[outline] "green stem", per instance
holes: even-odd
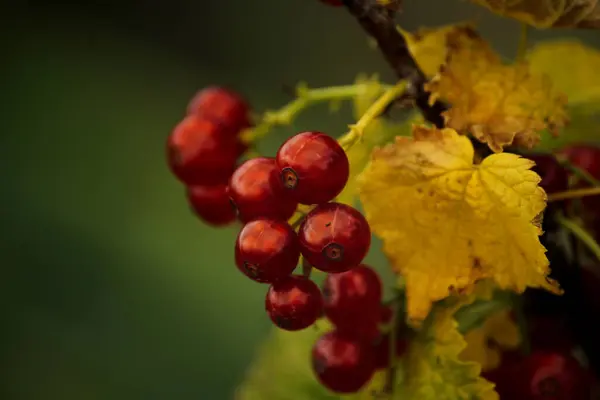
[[[563,215],[560,214],[555,217],[557,222],[566,229],[570,231],[580,242],[584,244],[593,255],[600,261],[600,245],[596,241],[593,236],[588,233],[584,228],[577,223],[572,220],[567,218]]]
[[[402,94],[403,94],[406,88],[406,81],[400,81],[395,85],[387,89],[385,93],[374,102],[355,124],[349,125],[350,130],[344,135],[338,141],[343,148],[347,150],[354,144],[362,138],[364,130],[373,120],[379,117],[388,106],[390,104]]]
[[[259,124],[245,131],[242,135],[243,140],[249,143],[259,140],[268,134],[270,130],[276,126],[287,125],[291,124],[301,111],[310,106],[319,102],[349,99],[357,96],[364,92],[368,87],[366,83],[361,84],[338,86],[310,89],[303,85],[299,85],[296,89],[298,98],[292,101],[278,110],[270,111],[265,112]],[[383,90],[390,87],[389,85],[382,85]]]
[[[561,156],[555,155],[555,158],[559,164],[572,173],[579,179],[586,182],[595,187],[600,187],[600,182],[585,170],[578,167],[573,164],[567,159]]]

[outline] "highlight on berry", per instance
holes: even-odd
[[[396,16],[404,2],[373,0],[319,0],[354,19],[378,44],[377,48],[396,76],[389,83],[363,74],[347,85],[312,88],[299,83],[294,99],[278,108],[258,112],[252,109],[252,95],[216,85],[198,90],[166,140],[167,165],[186,191],[183,199],[199,221],[216,229],[228,226],[239,232],[232,244],[232,268],[254,288],[264,288],[265,319],[274,326],[235,393],[236,400],[317,399],[534,399],[591,400],[600,390],[600,330],[594,321],[600,310],[600,49],[573,40],[549,39],[531,44],[527,38],[528,25],[546,29],[558,27],[600,29],[600,6],[591,1],[577,6],[572,0],[552,10],[531,0],[506,3],[502,15],[523,23],[517,54],[508,61],[471,24],[461,23],[412,31],[397,27]],[[349,102],[357,118],[327,134],[319,124],[296,127],[296,117],[311,106]],[[274,131],[289,133],[276,152],[261,155],[258,144]],[[473,1],[499,14],[495,2]]]

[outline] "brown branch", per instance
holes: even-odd
[[[447,109],[441,101],[429,106],[429,94],[423,90],[423,85],[427,79],[408,50],[407,44],[403,36],[397,29],[394,17],[400,1],[398,0],[394,9],[379,4],[377,0],[344,0],[345,6],[356,19],[367,34],[375,39],[384,57],[399,79],[405,80],[410,84],[408,93],[422,113],[425,119],[439,128],[443,127],[444,123],[441,113]]]

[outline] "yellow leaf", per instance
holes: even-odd
[[[600,51],[575,40],[558,40],[554,41],[541,42],[532,49],[527,58],[531,66],[532,73],[548,75],[556,88],[567,95],[569,102],[569,106],[592,104],[596,105],[596,112],[600,106]]]
[[[539,142],[539,132],[545,129],[555,133],[568,122],[565,110],[566,96],[554,93],[549,78],[544,75],[533,75],[526,63],[505,66],[497,54],[493,52],[487,43],[472,30],[468,31],[452,31],[446,36],[449,49],[445,65],[426,87],[431,94],[431,103],[440,98],[448,102],[451,108],[443,114],[448,128],[452,128],[461,133],[471,133],[479,140],[487,144],[494,152],[501,152],[504,146],[513,144],[531,148]]]
[[[398,399],[438,400],[495,400],[499,398],[492,383],[480,377],[481,366],[475,362],[461,360],[459,356],[466,346],[465,340],[458,330],[458,326],[453,314],[461,307],[470,303],[478,297],[474,293],[467,296],[461,296],[457,299],[453,298],[450,304],[441,304],[431,313],[422,330],[412,342],[403,361],[404,380],[398,385]]]
[[[540,29],[557,27],[596,29],[600,29],[600,0],[472,0],[473,2],[485,7],[491,11],[499,15],[515,19]]]
[[[510,316],[510,309],[504,309],[495,313],[488,318],[481,327],[472,330],[464,335],[467,345],[460,354],[460,358],[464,360],[476,362],[481,365],[484,371],[492,370],[500,365],[502,354],[501,349],[514,349],[518,347],[521,342],[521,337],[519,328]]]
[[[401,28],[398,28],[405,39],[410,52],[420,68],[427,77],[431,77],[438,73],[439,68],[445,62],[448,51],[446,37],[450,32],[464,32],[472,28],[471,24],[465,24],[448,25],[433,29],[427,28],[422,28],[413,33],[406,31]]]
[[[357,188],[356,177],[362,172],[369,161],[372,150],[377,146],[383,145],[391,141],[395,136],[406,136],[410,135],[410,122],[395,123],[387,121],[383,118],[375,118],[365,129],[362,142],[353,146],[346,152],[350,163],[350,174],[347,185],[337,198],[336,201],[354,206],[357,199]],[[364,85],[365,89],[362,93],[354,98],[353,102],[354,108],[353,112],[355,120],[358,120],[381,95],[384,91],[380,82],[376,76],[368,77],[362,75],[357,78],[356,83]],[[420,113],[414,114],[420,116]]]
[[[540,287],[560,293],[556,283],[547,279],[549,268],[544,248],[539,241],[540,230],[539,220],[546,203],[546,194],[538,185],[540,177],[529,169],[534,165],[532,161],[509,153],[494,154],[486,158],[479,164],[473,165],[474,150],[470,140],[451,129],[439,130],[416,126],[413,130],[413,138],[397,137],[396,142],[374,152],[372,161],[360,178],[360,198],[373,232],[383,240],[383,249],[397,272],[404,276],[407,296],[407,310],[410,318],[419,321],[426,317],[433,302],[444,298],[455,290],[468,290],[480,279],[493,278],[500,288],[523,292],[526,287]]]

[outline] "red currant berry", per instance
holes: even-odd
[[[322,300],[321,293],[317,285],[311,280],[301,276],[289,276],[271,285],[266,296],[266,309],[271,319],[275,325],[282,329],[290,331],[295,331],[304,329],[312,325],[320,316],[322,312]]]
[[[352,326],[361,325],[365,322],[373,322],[376,327],[381,320],[381,308],[382,286],[378,273],[364,264],[345,272],[327,275],[323,285],[324,313],[338,330],[345,331],[352,330]]]
[[[317,207],[310,212],[302,223],[299,229],[299,236],[302,253],[308,263],[322,271],[332,273],[344,272],[360,264],[368,252],[371,241],[371,234],[368,222],[359,211],[347,205],[336,203],[327,203]]]
[[[213,186],[192,186],[187,188],[187,196],[189,204],[197,216],[209,224],[216,226],[221,226],[226,225],[234,221],[236,217],[235,211],[231,206],[227,190],[227,185],[222,184]]]
[[[534,352],[524,360],[518,371],[518,375],[514,376],[513,385],[515,382],[518,392],[517,399],[540,400],[550,399],[561,400],[589,400],[591,391],[589,377],[578,361],[568,354],[553,352]]]
[[[280,178],[283,185],[299,203],[308,205],[325,203],[335,198],[343,189],[348,181],[349,173],[349,162],[346,154],[336,140],[322,132],[304,132],[296,135],[287,140],[280,148],[277,154],[277,162],[280,172]]]
[[[343,4],[342,0],[320,0],[321,2],[329,5],[332,6],[336,7],[343,6]]]
[[[533,348],[537,350],[556,350],[570,352],[575,346],[571,331],[565,318],[557,314],[552,316],[539,316],[531,317],[528,322],[528,333],[530,337],[530,341]]]
[[[184,183],[190,185],[210,185],[226,183],[235,169],[240,149],[238,139],[229,134],[225,128],[213,120],[192,117],[187,117],[176,126],[169,138],[167,144],[167,153],[170,169]]]
[[[229,196],[238,210],[239,218],[244,222],[259,218],[271,218],[279,220],[288,220],[294,213],[297,207],[297,203],[290,199],[277,180],[277,168],[274,158],[258,157],[245,162],[232,174],[229,184]]]
[[[313,347],[312,354],[312,366],[319,381],[330,390],[337,393],[354,393],[359,391],[371,378],[375,370],[373,354],[365,343],[348,337],[336,331],[332,331],[319,338]]]
[[[232,134],[238,134],[241,130],[250,126],[249,109],[247,102],[238,94],[225,88],[213,86],[200,90],[191,101],[188,106],[188,114],[217,120],[221,123],[227,126]]]
[[[544,154],[534,154],[526,156],[537,164],[532,168],[542,179],[538,186],[542,187],[547,193],[552,193],[564,191],[568,189],[569,179],[568,173],[558,162],[552,155]]]
[[[246,275],[255,281],[263,283],[272,283],[290,275],[296,267],[299,259],[299,248],[296,234],[286,222],[263,219],[251,221],[244,226],[238,236],[235,249],[235,258],[237,267]]]

